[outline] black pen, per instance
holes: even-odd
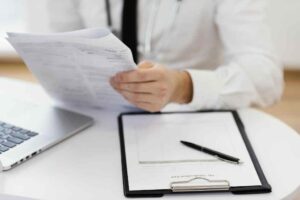
[[[184,141],[179,141],[183,144],[189,147],[203,152],[211,155],[218,158],[219,159],[223,161],[229,162],[231,163],[240,164],[242,163],[239,158],[234,157],[217,151],[210,149],[206,147],[201,146],[190,142]]]

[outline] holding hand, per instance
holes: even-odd
[[[190,77],[188,73],[184,71],[171,70],[159,64],[156,64],[148,61],[144,61],[138,65],[138,69],[134,70],[117,73],[115,76],[110,79],[110,83],[113,88],[117,91],[127,100],[134,105],[142,109],[152,112],[160,111],[164,106],[171,102],[178,103],[189,103],[192,98],[192,82]]]

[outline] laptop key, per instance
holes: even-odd
[[[19,133],[17,132],[12,132],[10,135],[17,138],[24,140],[26,140],[30,138],[28,135]]]
[[[0,137],[1,139],[5,139],[10,136],[8,134],[4,134],[0,133]]]
[[[2,132],[6,134],[8,134],[12,132],[12,129],[8,128],[7,128],[2,131]]]
[[[15,137],[10,137],[8,138],[7,139],[7,140],[13,143],[18,144],[20,144],[24,141],[20,139]]]
[[[12,125],[6,123],[2,125],[4,128],[9,128],[9,129],[13,127]]]
[[[29,131],[25,129],[22,129],[18,131],[19,133],[26,134],[28,131],[29,133]]]
[[[17,131],[21,130],[21,128],[17,127],[14,126],[12,129],[12,130]]]
[[[5,151],[9,150],[9,148],[2,145],[0,145],[0,150],[1,152],[5,152]]]
[[[1,144],[7,147],[11,148],[16,146],[16,144],[9,141],[6,141]]]
[[[31,137],[38,135],[38,133],[30,131],[29,130],[26,134]]]

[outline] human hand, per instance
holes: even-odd
[[[117,91],[127,100],[134,105],[142,109],[152,112],[160,111],[164,106],[171,102],[178,103],[189,103],[192,99],[192,82],[190,77],[188,73],[184,71],[180,71],[168,69],[165,66],[147,61],[144,61],[138,64],[138,69],[129,71],[122,72],[118,73],[110,79],[110,83],[113,88]]]

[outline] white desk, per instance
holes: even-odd
[[[60,200],[61,199],[78,199],[82,200],[97,199],[125,199],[123,192],[119,140],[116,117],[119,113],[104,111],[84,111],[95,117],[96,122],[94,126],[82,132],[11,170],[6,172],[0,173],[0,193],[10,194],[42,199]],[[273,192],[269,194],[260,194],[250,195],[216,194],[176,195],[169,195],[162,198],[164,199],[191,199],[228,200],[232,199],[259,200],[272,200],[281,199],[293,192],[300,184],[300,137],[296,132],[278,120],[268,115],[253,109],[247,109],[239,111],[247,131],[248,135],[261,165],[269,182],[273,188]],[[48,102],[48,98],[39,86],[17,81],[13,81],[8,79],[0,79],[0,92],[4,92],[24,99],[43,102]]]

